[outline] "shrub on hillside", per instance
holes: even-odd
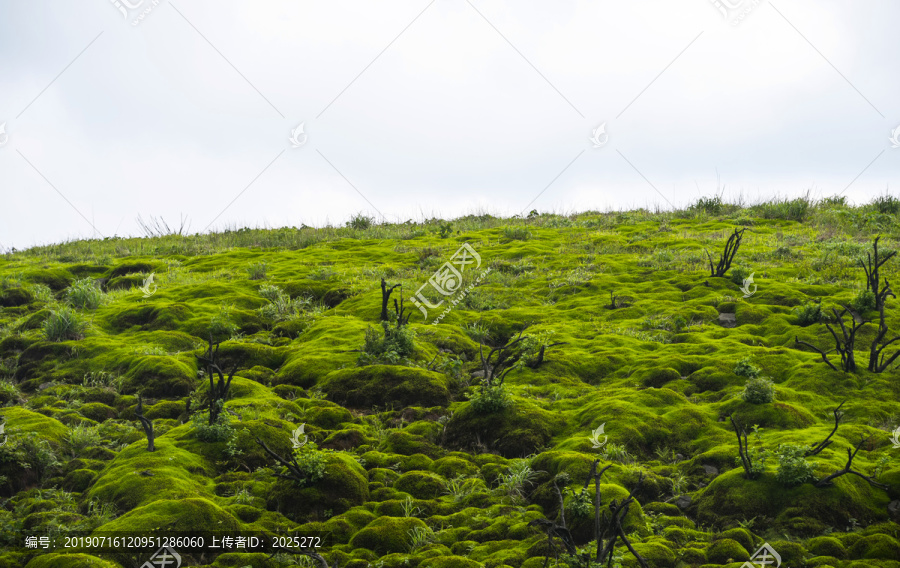
[[[805,454],[810,448],[807,446],[802,446],[790,444],[783,444],[778,446],[775,452],[778,460],[778,468],[776,474],[776,479],[781,483],[789,486],[798,485],[807,481],[814,479],[814,465],[805,460]]]
[[[741,396],[744,401],[751,404],[763,404],[772,402],[775,398],[774,383],[770,380],[763,378],[750,378],[746,383]]]
[[[45,337],[48,341],[54,341],[75,340],[83,338],[84,332],[87,326],[81,315],[73,309],[67,307],[63,307],[58,310],[52,311],[43,326],[43,330]]]
[[[70,286],[66,292],[66,299],[70,305],[82,309],[95,309],[101,305],[103,293],[94,281],[90,278],[85,278],[76,281]]]

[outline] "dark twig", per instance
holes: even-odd
[[[728,239],[725,245],[724,253],[720,255],[718,263],[714,266],[712,258],[707,249],[706,253],[708,258],[710,271],[712,277],[723,277],[730,268],[733,260],[740,246],[745,229],[734,229],[733,233]]]
[[[392,286],[388,287],[383,276],[381,279],[382,301],[380,317],[381,321],[389,321],[388,310],[388,305],[390,296],[394,289],[400,286],[400,284],[396,284]]]
[[[141,394],[138,394],[138,402],[135,415],[140,421],[148,441],[147,451],[152,452],[156,451],[155,446],[155,438],[152,421],[146,418],[143,413],[142,398]]]
[[[841,407],[845,404],[846,400],[845,399],[837,408],[833,410],[834,420],[834,427],[830,434],[821,442],[817,444],[805,453],[806,458],[807,457],[813,456],[818,454],[829,445],[832,443],[831,438],[836,432],[844,413],[841,411]]]
[[[209,415],[209,425],[211,426],[215,424],[222,410],[231,383],[238,366],[237,364],[234,365],[226,380],[222,369],[218,361],[219,343],[213,343],[212,335],[210,332],[208,351],[202,356],[198,356],[198,360],[205,364],[207,374],[209,378],[209,399],[208,403]],[[215,382],[214,377],[214,373],[218,375],[219,381]]]
[[[749,453],[749,449],[747,441],[747,434],[745,430],[737,424],[733,417],[729,414],[729,418],[735,431],[739,445],[739,454],[745,474],[745,478],[749,480],[755,479],[758,475],[753,470],[753,465]]]
[[[847,447],[848,460],[844,468],[836,471],[830,475],[818,481],[815,485],[817,487],[826,487],[832,485],[834,479],[846,474],[852,474],[861,477],[874,487],[882,489],[886,491],[889,490],[889,486],[875,481],[873,476],[868,476],[862,473],[852,469],[852,462],[859,450],[869,438],[863,438],[853,451]]]
[[[827,353],[832,352],[830,350],[826,352],[811,344],[805,341],[800,341],[796,335],[795,338],[795,344],[802,345],[806,346],[814,350],[820,354],[824,362],[830,367],[837,372],[837,368],[827,359]]]

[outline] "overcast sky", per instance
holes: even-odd
[[[741,193],[750,202],[775,196],[844,194],[857,204],[900,185],[900,152],[889,139],[900,123],[899,3],[889,0],[856,3],[819,0],[544,1],[458,0],[333,1],[91,0],[77,2],[0,2],[0,167],[0,250],[95,236],[141,235],[135,218],[162,217],[172,225],[186,215],[192,232],[235,226],[339,225],[358,212],[389,221],[456,216],[477,212],[509,215],[522,212],[681,206],[716,192],[717,174],[728,198]]]

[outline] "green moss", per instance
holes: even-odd
[[[473,464],[469,461],[455,456],[447,456],[442,458],[435,460],[431,467],[432,471],[445,478],[450,479],[459,475],[469,476],[478,472],[478,467]]]
[[[432,443],[421,436],[417,436],[405,431],[392,431],[387,436],[384,443],[384,449],[389,452],[403,455],[422,454],[434,458],[438,457],[446,451]]]
[[[746,561],[750,559],[750,555],[740,543],[732,539],[725,538],[714,541],[706,550],[706,555],[708,562],[721,564]]]
[[[333,403],[331,405],[309,408],[306,413],[306,418],[309,423],[317,426],[320,428],[332,430],[336,429],[342,424],[352,422],[353,418],[352,414],[347,410]]]
[[[381,517],[371,522],[351,539],[350,544],[355,548],[364,548],[372,551],[380,555],[395,553],[408,552],[410,547],[410,537],[408,532],[415,528],[427,529],[427,525],[422,520],[414,518]]]
[[[826,556],[843,559],[847,557],[847,551],[845,546],[836,538],[829,536],[819,536],[811,539],[805,543],[805,548],[812,554],[819,556]]]
[[[160,499],[133,509],[114,520],[102,526],[102,531],[131,531],[145,535],[152,535],[157,531],[188,531],[197,530],[197,527],[216,527],[216,531],[233,532],[242,530],[242,525],[238,519],[210,500],[199,498],[184,498],[182,499]]]
[[[179,401],[161,401],[156,404],[145,408],[144,415],[149,419],[177,419],[181,414],[185,412],[186,403]]]
[[[860,559],[874,559],[893,560],[900,559],[900,542],[896,539],[885,534],[874,534],[861,539],[849,548],[849,554],[851,558]]]
[[[88,497],[114,503],[119,510],[127,511],[160,499],[171,499],[205,497],[212,497],[212,483],[202,475],[212,472],[211,464],[200,457],[178,447],[169,438],[161,437],[156,439],[156,452],[146,452],[146,441],[135,442],[121,451],[100,474],[88,493]]]
[[[87,418],[98,422],[102,422],[108,419],[117,418],[118,413],[115,409],[105,404],[97,402],[82,404],[78,410],[80,414]]]
[[[0,289],[0,306],[8,308],[26,305],[34,301],[34,297],[27,289],[18,287],[16,288]]]
[[[432,499],[438,497],[443,490],[445,480],[440,476],[435,474],[422,471],[413,471],[402,475],[394,482],[393,486],[396,490],[408,493],[418,499]]]
[[[523,457],[534,452],[549,442],[555,430],[560,429],[565,422],[563,418],[525,401],[517,401],[515,405],[500,412],[488,414],[478,414],[469,402],[460,408],[446,425],[446,444],[451,447],[462,448],[472,448],[479,440],[506,457]]]
[[[734,528],[722,532],[714,536],[714,540],[726,538],[738,542],[748,553],[752,553],[756,548],[754,539],[750,531],[740,528]]]
[[[63,488],[68,491],[77,492],[81,492],[85,491],[95,478],[97,474],[96,472],[88,469],[75,469],[66,475],[62,484]]]
[[[329,374],[321,385],[322,390],[328,393],[330,399],[340,404],[360,408],[394,405],[403,406],[445,406],[449,401],[449,393],[444,375],[426,370],[389,365],[372,365],[363,367],[339,370]]]
[[[195,370],[185,363],[171,357],[153,356],[146,356],[133,360],[126,375],[126,382],[122,392],[129,393],[141,392],[144,396],[156,398],[188,396],[197,383]]]
[[[324,478],[309,486],[301,488],[292,480],[280,479],[274,483],[267,497],[267,508],[279,511],[287,517],[301,523],[312,515],[317,516],[328,508],[334,513],[339,513],[366,502],[369,498],[367,473],[353,458],[343,453],[327,453]]]

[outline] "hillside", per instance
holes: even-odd
[[[309,537],[284,540],[290,550],[194,549],[176,546],[182,566],[251,567],[327,566],[346,568],[538,568],[549,564],[598,566],[595,515],[614,566],[682,567],[763,566],[769,545],[784,567],[897,568],[900,560],[900,371],[892,356],[900,347],[900,302],[884,286],[899,279],[900,203],[888,197],[854,208],[839,199],[777,201],[749,207],[707,199],[684,211],[547,214],[505,220],[486,215],[381,226],[360,215],[344,228],[241,229],[219,233],[71,242],[0,255],[0,441],[0,568],[141,567],[157,549],[62,547],[64,536],[115,533],[147,536],[172,531]],[[863,268],[877,238],[880,268],[872,291]],[[58,548],[27,547],[28,536],[53,538]],[[148,451],[147,431],[152,424],[154,451]]]

